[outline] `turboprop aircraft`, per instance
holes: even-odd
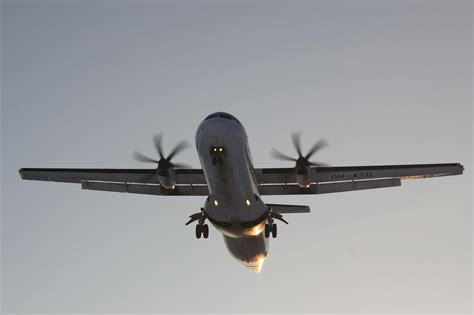
[[[310,213],[309,206],[265,203],[261,196],[274,195],[322,194],[399,186],[402,180],[445,176],[462,174],[464,169],[460,163],[440,164],[386,165],[368,166],[329,166],[322,163],[309,161],[311,157],[328,144],[324,139],[315,143],[306,154],[302,153],[299,133],[293,134],[292,140],[298,156],[294,158],[275,150],[271,154],[276,158],[296,163],[291,168],[254,168],[245,129],[238,119],[228,113],[218,112],[206,117],[199,126],[195,138],[195,143],[202,169],[191,169],[171,160],[188,145],[183,141],[175,146],[167,156],[163,152],[161,135],[156,135],[153,139],[159,159],[151,158],[135,151],[134,156],[137,161],[154,163],[157,167],[146,169],[25,168],[18,170],[22,179],[74,183],[79,183],[83,189],[115,192],[172,196],[207,196],[205,203],[198,213],[190,215],[186,225],[196,222],[195,231],[196,238],[208,238],[209,228],[206,219],[222,234],[227,248],[233,257],[253,271],[260,272],[269,247],[269,237],[277,238],[277,220],[288,224],[283,214]]]

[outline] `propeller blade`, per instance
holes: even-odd
[[[308,161],[309,165],[317,167],[326,167],[330,166],[329,164],[322,162],[313,162],[309,161],[309,163]]]
[[[325,139],[323,138],[314,144],[308,153],[306,154],[305,159],[308,159],[314,154],[318,151],[327,146],[329,146],[329,142]]]
[[[133,155],[132,157],[136,160],[142,162],[154,163],[158,164],[159,162],[160,161],[151,158],[145,155],[144,155],[137,151],[134,151]]]
[[[303,156],[301,149],[301,143],[300,139],[301,137],[301,133],[299,132],[294,132],[296,133],[292,133],[292,141],[295,148],[297,152],[299,157]]]
[[[180,142],[175,146],[166,159],[166,160],[170,161],[174,156],[189,146],[188,142],[183,140],[183,141]]]
[[[156,150],[160,158],[161,159],[165,158],[164,157],[162,146],[162,134],[157,134],[153,136],[153,142]]]
[[[293,161],[295,162],[298,160],[296,159],[291,157],[285,154],[280,152],[277,150],[273,148],[271,152],[271,155],[275,158],[281,160],[289,161]]]
[[[183,163],[172,163],[173,167],[180,169],[187,169],[192,168],[188,165]]]

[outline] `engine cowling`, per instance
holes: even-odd
[[[303,188],[309,188],[311,184],[311,179],[309,175],[310,173],[308,169],[309,168],[296,168],[296,180],[298,185]]]
[[[162,169],[158,169],[158,178],[161,186],[167,189],[175,189],[176,185],[176,174],[174,169],[170,167],[171,168]]]

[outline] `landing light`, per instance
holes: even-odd
[[[247,206],[250,206],[250,200],[248,199],[246,199],[246,202]]]
[[[218,201],[216,200],[214,200],[214,205],[217,206],[218,206]]]

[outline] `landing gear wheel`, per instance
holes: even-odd
[[[202,227],[199,223],[197,226],[196,224],[196,231],[195,229],[196,238],[200,239],[203,231],[202,232]]]
[[[272,236],[274,238],[278,237],[277,236],[277,225],[275,224],[273,224],[271,228]]]
[[[205,224],[202,226],[202,230],[203,236],[206,240],[207,239],[209,235],[209,226],[206,224]]]
[[[266,226],[265,227],[264,232],[265,238],[269,238],[270,233],[271,229],[270,225],[268,223],[264,225]]]

